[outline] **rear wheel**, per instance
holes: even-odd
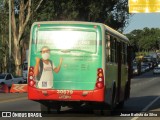
[[[111,111],[110,106],[104,103],[100,105],[93,110],[94,114],[97,115],[101,115],[110,116],[112,113],[112,109]]]
[[[111,115],[112,111],[110,105],[104,102],[102,103],[96,102],[91,105],[94,107],[93,110],[94,114],[99,116],[103,115],[107,116]]]
[[[125,98],[124,99],[127,100],[130,97],[130,84],[129,84],[129,81],[128,80],[125,87]],[[123,101],[124,102],[124,101]],[[124,104],[124,103],[123,104]]]
[[[111,101],[110,110],[113,111],[115,109],[116,105],[116,85],[114,83],[112,93],[112,97]]]
[[[117,108],[122,109],[124,106],[124,101],[122,101],[118,103]]]
[[[110,97],[112,97],[110,105],[108,105],[104,104],[103,112],[103,116],[104,115],[108,116],[113,114],[111,113],[115,110],[116,106],[116,86],[114,82],[112,90],[112,96]]]

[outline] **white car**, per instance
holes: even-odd
[[[3,73],[1,74],[0,75],[0,84],[5,84],[9,87],[13,86],[11,85],[14,84],[24,83],[24,81],[22,77],[14,78],[12,74],[8,73]]]
[[[159,74],[160,72],[160,67],[155,67],[153,71],[153,74]]]

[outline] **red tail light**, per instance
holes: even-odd
[[[103,69],[101,68],[100,67],[97,71],[97,78],[96,85],[96,89],[100,89],[104,87],[104,80]]]
[[[35,87],[36,83],[35,85],[36,81],[35,83],[34,72],[34,67],[30,67],[29,69],[28,78],[28,82],[29,86],[34,87]]]

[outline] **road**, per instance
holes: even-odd
[[[116,112],[112,114],[112,116],[107,117],[107,119],[118,120],[158,120],[160,117],[151,117],[152,116],[160,115],[160,75],[153,75],[151,70],[150,72],[144,73],[143,75],[134,77],[132,80],[131,84],[131,94],[130,98],[125,104],[124,109],[120,109],[115,111],[120,111],[123,115],[123,116],[119,116]],[[19,93],[14,94],[9,93],[9,94],[0,93],[0,111],[21,111],[19,112],[28,111],[40,111],[40,107],[39,103],[32,101],[27,100],[27,94],[25,93]],[[91,110],[86,106],[85,105],[77,110],[76,110],[65,107],[63,107],[61,112],[62,113],[54,115],[57,117],[52,117],[40,118],[48,120],[52,119],[53,120],[58,118],[59,119],[71,120],[76,118],[77,120],[79,119],[96,120],[97,118],[100,120],[106,120],[106,116],[99,117],[101,116],[95,116]],[[132,112],[135,116],[129,117],[124,117],[124,114],[127,115],[131,115]],[[141,116],[142,115],[150,115],[150,117],[138,117],[137,116]],[[9,118],[12,119],[18,119],[16,118]],[[6,118],[2,118],[0,119],[4,119]],[[23,119],[27,119],[29,118],[25,118]],[[145,111],[144,113],[142,112]]]

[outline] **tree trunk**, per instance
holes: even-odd
[[[7,58],[5,54],[4,57],[4,67],[3,72],[6,73],[7,71]]]
[[[15,74],[21,76],[22,74],[21,60],[21,53],[20,46],[14,46],[15,56],[14,58],[15,62]]]
[[[11,18],[12,22],[11,23],[12,27],[13,41],[14,45],[12,50],[15,66],[15,74],[17,75],[21,75],[22,73],[22,69],[21,65],[22,61],[21,56],[22,58],[21,53],[21,48],[20,44],[22,37],[23,33],[24,35],[25,29],[25,28],[29,20],[32,13],[31,10],[31,0],[27,0],[26,3],[24,0],[20,0],[19,3],[19,12],[18,16],[19,16],[18,22],[16,21],[15,10],[15,5],[14,0],[11,0],[11,7],[12,9],[11,14]],[[40,6],[43,0],[39,0],[41,1],[37,3],[39,3],[34,11],[36,11]],[[12,72],[14,72],[13,70]]]

